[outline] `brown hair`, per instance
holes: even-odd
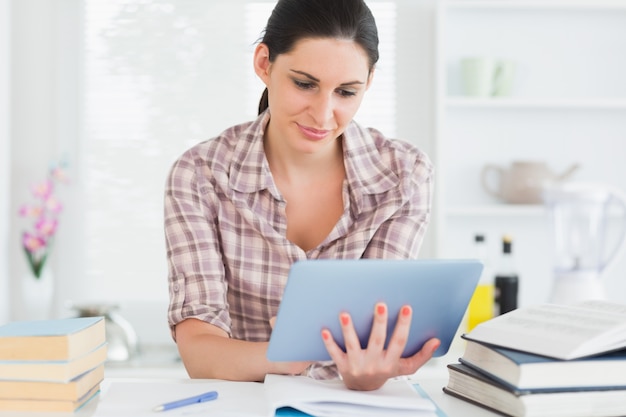
[[[370,10],[363,0],[279,0],[269,18],[261,40],[269,48],[269,59],[272,63],[278,55],[290,52],[298,41],[304,38],[337,38],[353,40],[363,48],[367,54],[371,72],[379,58],[377,25]],[[267,87],[261,97],[258,110],[259,114],[269,107]]]

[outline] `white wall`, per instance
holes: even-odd
[[[111,293],[97,290],[86,277],[77,272],[84,271],[79,259],[71,254],[82,249],[80,233],[68,233],[65,225],[71,222],[74,229],[82,230],[81,189],[84,185],[79,175],[86,161],[77,161],[75,157],[81,154],[81,111],[78,96],[82,81],[75,51],[81,48],[81,27],[77,20],[80,10],[80,0],[17,0],[11,13],[13,44],[17,48],[12,54],[12,67],[15,75],[11,81],[14,87],[12,107],[13,132],[12,167],[12,212],[28,197],[28,184],[42,175],[49,161],[60,153],[69,151],[73,178],[55,245],[52,262],[57,283],[57,314],[67,314],[62,305],[65,299],[76,299],[81,291],[92,298],[94,294]],[[397,136],[415,143],[428,152],[432,149],[433,132],[432,114],[433,38],[434,0],[398,1],[397,55],[398,103]],[[118,298],[102,301],[121,302],[122,313],[141,331],[140,339],[152,341],[169,341],[169,335],[164,326],[166,301],[153,297],[154,291],[135,291],[132,286],[126,286],[124,292],[116,291]],[[10,250],[11,276],[20,277],[27,271],[23,256],[17,247]],[[164,286],[164,277],[153,277],[154,286]],[[11,232],[12,242],[19,237],[19,230],[15,226]],[[433,256],[426,242],[423,256]],[[19,296],[16,284],[13,296]],[[120,288],[119,282],[109,287]],[[14,314],[20,314],[16,305]]]
[[[51,19],[55,6],[55,2],[32,0],[11,1],[10,28],[11,50],[11,150],[11,177],[10,214],[11,222],[9,254],[12,283],[12,300],[20,300],[20,279],[27,274],[27,263],[19,245],[22,223],[16,214],[20,205],[31,200],[30,188],[32,184],[45,178],[51,158],[55,154],[57,138],[56,134],[55,77],[53,46],[55,38],[53,34],[54,19]],[[21,303],[17,302],[13,306],[13,317],[22,319]],[[55,264],[54,252],[49,262]]]
[[[70,223],[81,231],[81,181],[75,174],[80,171],[79,165],[87,162],[75,160],[81,152],[79,91],[82,81],[75,51],[80,49],[81,36],[79,18],[81,0],[0,0],[0,324],[7,315],[7,277],[12,277],[12,299],[18,299],[18,278],[26,273],[26,264],[18,244],[20,231],[15,221],[18,205],[29,198],[28,185],[43,175],[50,160],[68,151],[73,165],[71,173],[74,177],[62,222]],[[437,43],[435,37],[435,0],[398,0],[397,51],[397,136],[415,143],[433,157],[435,146],[435,61]],[[122,301],[122,312],[140,332],[140,340],[156,343],[170,341],[165,326],[165,301],[129,287],[119,299],[104,300],[112,302]],[[79,260],[71,255],[81,248],[81,236],[77,233],[68,233],[62,223],[56,243],[64,249],[53,252],[52,263],[57,281],[60,301],[87,292],[100,294],[96,287],[74,271],[85,271]],[[477,225],[454,217],[447,226],[458,234],[470,236]],[[436,224],[430,224],[422,257],[435,257]],[[524,289],[523,299],[530,299],[526,294],[545,294],[550,283],[548,279],[536,279],[533,285]],[[460,256],[472,256],[469,239],[466,244],[452,243],[447,248]],[[525,261],[525,244],[535,245],[534,241],[523,242],[519,239],[518,254]],[[501,226],[497,221],[490,223],[496,228],[490,233],[494,245]],[[613,285],[609,288],[615,293],[621,293],[626,280],[621,279],[620,286]],[[531,230],[523,218],[515,224],[521,230]],[[165,286],[164,277],[154,277],[154,286]],[[13,317],[19,313],[19,303],[13,303]],[[543,242],[536,247],[547,251],[547,243]],[[63,312],[63,305],[57,305],[57,312]],[[7,100],[10,85],[12,100]],[[479,151],[485,153],[487,144]],[[114,281],[120,277],[108,277]]]
[[[397,127],[398,137],[413,142],[430,156],[434,160],[435,121],[434,116],[435,85],[433,81],[435,73],[435,0],[412,0],[398,2],[398,21],[396,38],[398,42],[396,74],[397,92]],[[424,258],[435,257],[436,242],[435,238],[437,231],[435,222],[430,223],[420,255]]]
[[[10,138],[10,107],[9,103],[10,71],[9,59],[10,53],[10,35],[11,21],[9,17],[10,11],[9,0],[0,0],[0,326],[8,321],[11,307],[9,294],[10,290],[9,281],[9,243],[10,215],[9,211],[10,203],[10,151],[11,147]]]

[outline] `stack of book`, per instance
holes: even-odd
[[[517,417],[551,416],[556,417],[605,417],[626,415],[626,305],[600,301],[591,301],[568,306],[547,304],[518,309],[480,324],[463,337],[467,343],[459,363],[448,364],[449,380],[444,392],[469,402],[506,415]]]
[[[104,363],[106,359],[106,345],[105,322],[103,317],[88,317],[33,321],[15,321],[0,327],[0,411],[63,412],[74,412],[97,394],[104,376]]]

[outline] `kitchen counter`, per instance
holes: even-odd
[[[125,361],[107,361],[105,365],[105,377],[108,378],[175,378],[187,378],[188,376],[175,345],[168,345],[166,346],[156,345],[150,346],[141,346],[137,355],[132,359]]]

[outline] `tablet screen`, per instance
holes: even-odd
[[[273,361],[321,361],[331,359],[321,339],[321,329],[328,328],[341,348],[345,348],[338,315],[344,311],[350,314],[362,346],[366,347],[372,324],[375,305],[379,302],[386,302],[389,314],[387,345],[402,305],[411,305],[413,312],[409,338],[402,357],[408,357],[419,351],[424,343],[432,337],[440,338],[441,344],[433,356],[441,356],[447,352],[459,326],[478,281],[483,267],[480,261],[471,259],[453,260],[396,260],[363,259],[359,260],[310,260],[297,262],[292,265],[268,348],[267,357]]]

